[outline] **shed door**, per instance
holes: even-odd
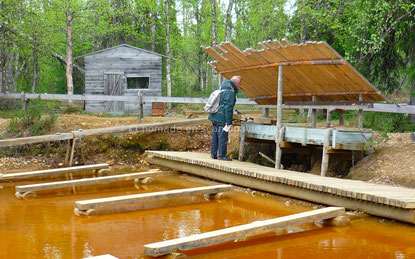
[[[117,96],[121,96],[123,95],[124,85],[124,73],[105,73],[104,76],[104,94],[106,95]],[[112,114],[123,114],[124,112],[124,102],[116,101],[107,101],[105,104],[105,111]]]

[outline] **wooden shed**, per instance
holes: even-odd
[[[85,94],[90,95],[132,96],[137,97],[139,91],[145,96],[161,96],[162,92],[162,59],[163,55],[143,49],[124,44],[118,46],[102,50],[85,55]],[[100,112],[104,111],[113,114],[138,113],[138,106],[137,102],[103,101],[86,101],[84,109],[88,112]],[[144,103],[144,115],[152,115],[152,103]]]

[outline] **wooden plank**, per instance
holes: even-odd
[[[80,166],[61,168],[42,170],[27,172],[16,173],[4,174],[0,175],[0,181],[15,180],[19,180],[33,178],[58,175],[62,174],[78,172],[88,171],[92,170],[105,169],[109,168],[109,165],[105,163],[101,163],[103,164],[97,164]]]
[[[43,143],[41,142],[57,141],[73,139],[73,133],[56,133],[56,134],[37,136],[19,138],[5,139],[0,140],[0,147],[8,147],[21,145],[26,144]]]
[[[113,182],[127,181],[131,180],[140,179],[148,177],[152,177],[157,176],[163,173],[163,170],[158,172],[143,172],[126,174],[118,175],[107,176],[92,178],[87,178],[74,180],[45,183],[26,185],[16,186],[15,188],[16,192],[20,193],[40,191],[47,190],[51,190],[70,187],[91,185],[112,183]]]
[[[214,185],[212,186],[208,186],[191,188],[165,191],[152,193],[137,194],[121,196],[88,200],[80,201],[75,201],[75,208],[84,211],[92,209],[101,209],[107,207],[113,207],[141,202],[157,201],[160,200],[185,197],[192,196],[209,194],[213,194],[221,192],[231,191],[234,187],[231,185]]]
[[[85,257],[82,259],[118,259],[118,257],[113,256],[109,254],[106,254],[102,255],[89,257]]]
[[[189,236],[145,245],[144,248],[144,255],[157,256],[166,255],[175,251],[183,251],[220,244],[231,241],[244,240],[248,237],[266,233],[274,231],[279,228],[289,227],[317,221],[336,217],[345,214],[345,208],[333,207],[326,208],[286,216],[262,221],[257,221],[247,224],[219,230]]]

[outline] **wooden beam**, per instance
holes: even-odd
[[[20,180],[39,177],[59,175],[62,174],[78,172],[94,170],[103,169],[109,168],[109,165],[105,163],[101,163],[103,164],[97,164],[80,166],[61,168],[42,170],[27,172],[16,173],[4,174],[0,174],[0,181],[16,180]]]
[[[343,59],[327,59],[329,60],[324,60],[294,61],[285,61],[268,64],[259,65],[242,67],[234,69],[219,71],[218,72],[222,74],[228,73],[232,73],[242,71],[258,69],[270,68],[275,67],[284,66],[288,66],[309,65],[341,65],[346,63]]]
[[[118,257],[113,256],[109,254],[106,254],[102,255],[89,257],[85,257],[82,259],[118,259]]]
[[[137,103],[137,96],[122,96],[100,95],[76,95],[54,94],[33,94],[25,93],[24,97],[26,100],[31,99],[52,100],[68,100],[91,101],[109,101],[132,102]],[[207,102],[207,97],[196,98],[198,97],[176,97],[154,96],[143,96],[143,101],[148,103],[151,102],[177,103],[199,103],[203,104]],[[13,94],[7,93],[9,94],[0,93],[0,98],[11,99],[21,99],[22,95],[21,94],[11,93]],[[255,104],[257,103],[246,98],[238,98],[236,104]]]
[[[52,190],[71,187],[91,185],[104,184],[115,182],[128,181],[130,180],[143,179],[147,177],[151,177],[158,176],[165,173],[162,171],[148,172],[143,172],[126,174],[118,175],[107,176],[92,178],[87,178],[74,180],[45,183],[26,185],[16,186],[15,188],[16,192],[16,196],[21,196],[28,192],[32,192],[48,190]]]
[[[178,198],[201,195],[208,195],[215,194],[221,192],[231,191],[234,187],[231,185],[214,185],[212,186],[208,186],[182,189],[140,194],[129,195],[96,199],[80,201],[75,201],[75,209],[76,213],[83,214],[91,215],[99,212],[99,210],[111,209],[111,210],[117,207],[124,206],[133,205],[142,202],[147,202],[163,200],[167,199]]]
[[[302,96],[306,97],[319,96],[331,96],[340,95],[338,96],[347,95],[357,95],[361,94],[365,95],[372,94],[379,94],[379,92],[375,91],[358,91],[354,92],[313,92],[293,93],[284,93],[283,97],[297,97]],[[258,96],[250,98],[251,100],[255,100],[274,99],[278,97],[276,95],[272,95],[270,96]]]
[[[247,224],[219,230],[208,232],[156,243],[148,244],[144,246],[144,254],[155,257],[165,255],[177,251],[183,251],[220,244],[231,241],[244,240],[248,237],[276,231],[276,229],[299,225],[336,217],[345,214],[345,208],[333,207],[329,207],[327,208],[319,209],[287,216],[261,221],[257,221]]]
[[[355,105],[361,106],[365,106],[368,108],[373,108],[373,102],[367,101],[318,101],[312,102],[314,101],[308,102],[309,101],[305,101],[303,102],[284,102],[285,106],[286,105],[292,106],[290,105],[299,106],[297,105],[306,106],[327,106],[338,105],[342,105],[357,106]]]
[[[198,119],[189,119],[178,121],[166,122],[143,124],[139,124],[113,127],[82,130],[78,130],[67,133],[59,133],[51,135],[36,136],[23,138],[8,139],[0,140],[0,147],[18,146],[19,145],[39,143],[52,141],[67,140],[89,136],[90,136],[119,133],[136,132],[140,132],[144,131],[149,132],[153,132],[166,129],[180,126],[184,126],[196,124],[200,124],[208,122],[208,119],[204,118]]]
[[[0,140],[0,147],[8,147],[22,145],[27,144],[31,144],[44,142],[55,141],[68,140],[73,138],[73,134],[71,133],[56,133],[56,134],[37,136],[18,138],[6,139]]]

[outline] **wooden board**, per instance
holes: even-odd
[[[221,192],[231,191],[234,187],[231,185],[216,185],[212,186],[208,186],[183,189],[173,190],[151,193],[138,194],[121,196],[104,198],[79,201],[75,201],[75,208],[81,211],[85,211],[90,210],[121,206],[126,205],[142,202],[146,202],[177,198],[200,195],[213,194]]]
[[[231,241],[244,240],[248,237],[266,233],[274,231],[279,228],[283,228],[317,221],[336,217],[345,214],[345,208],[333,207],[329,207],[327,208],[319,209],[287,216],[261,221],[257,221],[247,224],[219,230],[189,236],[145,245],[144,250],[144,255],[157,256],[165,255],[177,251],[183,251],[220,244]]]
[[[19,193],[33,192],[37,191],[50,190],[70,187],[90,185],[103,184],[115,182],[126,181],[145,178],[148,177],[152,177],[157,176],[163,173],[162,171],[159,172],[144,172],[116,175],[100,177],[92,178],[87,178],[74,180],[64,181],[45,183],[26,185],[18,186],[15,187],[16,192]]]
[[[208,154],[189,152],[153,151],[146,151],[150,163],[153,158],[160,158],[199,166],[201,168],[210,168],[222,171],[228,174],[234,174],[266,181],[273,182],[296,187],[297,188],[311,190],[332,195],[350,198],[367,202],[410,210],[415,209],[415,189],[401,187],[376,184],[362,181],[327,177],[267,167],[245,162],[235,161],[220,161],[211,159]],[[324,200],[319,201],[324,204]]]
[[[349,131],[341,129],[333,129],[330,142],[333,149],[354,150],[364,150],[365,144],[372,135],[371,132]],[[326,129],[312,128],[305,127],[285,126],[285,133],[283,141],[305,145],[323,145],[325,136]],[[246,123],[246,137],[249,138],[265,140],[275,140],[276,132],[276,125],[266,125],[254,123]]]
[[[86,171],[94,170],[103,169],[109,168],[109,165],[105,163],[101,164],[97,164],[80,166],[61,168],[42,170],[27,172],[16,173],[4,174],[0,175],[0,181],[15,180],[20,180],[47,176],[51,176],[69,173],[79,172]]]

